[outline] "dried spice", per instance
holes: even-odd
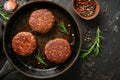
[[[80,15],[84,17],[88,17],[92,16],[95,12],[96,6],[96,4],[94,0],[76,0],[75,2],[75,6],[76,10]]]
[[[87,42],[92,42],[93,40],[92,36],[93,37],[91,30],[87,29],[88,30],[84,33],[83,38],[84,36],[84,41]]]

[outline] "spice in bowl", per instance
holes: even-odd
[[[92,19],[97,16],[97,15],[99,12],[100,8],[98,2],[95,1],[97,0],[73,0],[73,6],[75,11],[78,15],[84,19],[88,20]]]

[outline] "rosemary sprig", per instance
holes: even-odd
[[[69,34],[68,30],[67,30],[63,21],[62,20],[60,24],[58,24],[59,28],[60,26],[62,30],[61,31],[66,34]]]
[[[102,37],[101,32],[98,26],[96,33],[96,35],[95,39],[88,48],[88,50],[84,50],[83,52],[84,52],[81,57],[82,58],[84,59],[85,58],[90,54],[91,54],[93,51],[94,55],[98,56],[100,52],[102,47],[101,43],[101,39],[103,39],[103,35]]]
[[[41,63],[47,66],[47,65],[44,61],[39,52],[36,56],[35,54],[35,58]]]
[[[0,9],[0,14],[5,20],[9,20],[9,15],[4,12],[4,11]]]

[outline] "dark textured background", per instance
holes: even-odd
[[[50,0],[48,1],[53,1],[61,5],[65,8],[72,14],[79,24],[81,28],[83,35],[85,31],[86,32],[87,29],[90,29],[94,35],[95,32],[97,27],[99,26],[102,31],[102,35],[105,37],[102,43],[104,47],[103,51],[101,52],[101,56],[97,57],[96,57],[93,55],[92,55],[87,59],[89,60],[81,60],[79,57],[76,62],[68,71],[61,75],[57,77],[49,79],[45,79],[48,80],[120,80],[120,51],[119,53],[120,47],[120,10],[120,0],[98,0],[98,1],[100,4],[101,10],[99,15],[94,19],[90,21],[87,21],[82,19],[77,15],[74,12],[72,8],[71,3],[72,0]],[[16,71],[13,71],[7,75],[2,79],[0,80],[26,80],[30,79],[31,80],[36,80],[28,77],[27,77]],[[0,43],[0,70],[1,68],[5,62],[6,59],[3,53],[2,52],[2,43]],[[16,0],[21,3],[18,4],[21,5],[24,3],[24,0]],[[86,44],[87,43],[83,41],[82,49],[83,48],[84,48]],[[0,4],[3,4],[5,0],[0,0]],[[108,5],[108,9],[106,12],[105,10],[107,4]],[[0,21],[3,22],[3,20],[1,17]]]

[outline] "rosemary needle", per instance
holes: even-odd
[[[98,56],[102,47],[100,43],[101,43],[101,39],[103,39],[103,36],[101,36],[101,32],[98,26],[96,33],[96,35],[95,39],[91,44],[88,49],[89,50],[85,50],[82,52],[84,52],[81,57],[82,58],[84,59],[85,58],[90,54],[91,54],[93,51],[94,55]]]
[[[62,30],[61,31],[66,34],[70,34],[69,33],[67,30],[63,21],[62,20],[60,24],[57,25],[60,26]]]
[[[36,56],[35,54],[35,58],[41,63],[47,66],[47,65],[42,58],[39,52]]]
[[[2,10],[0,10],[0,14],[5,20],[9,20],[9,16]]]

